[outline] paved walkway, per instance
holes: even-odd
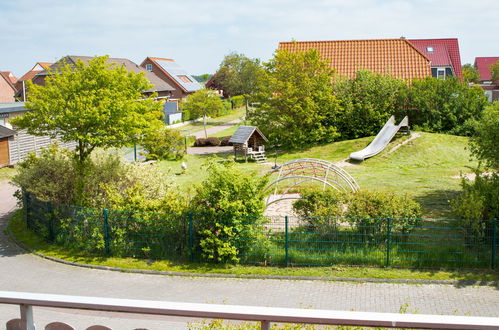
[[[212,135],[220,132],[232,126],[241,122],[241,118],[219,125],[207,128],[206,132],[208,137]],[[194,136],[197,138],[205,138],[205,133],[204,128],[199,131],[193,133],[188,136]]]
[[[449,314],[499,317],[499,290],[492,287],[437,285],[414,285],[379,283],[362,283],[244,279],[228,279],[164,276],[123,273],[80,268],[52,262],[27,253],[16,246],[3,234],[6,224],[6,217],[0,219],[0,290],[92,296],[189,302],[230,304],[344,310],[387,312],[399,312],[400,308],[405,308],[410,312],[425,314]],[[58,310],[35,308],[35,317],[40,325],[53,320],[68,320],[80,329],[97,322],[119,329],[133,329],[137,327],[146,327],[150,329],[181,329],[186,327],[186,320],[178,318],[106,314],[82,311],[78,312],[62,312]],[[0,184],[0,216],[15,207],[15,200],[10,194],[15,190],[4,182]],[[0,305],[0,324],[11,318],[18,317],[18,307]]]

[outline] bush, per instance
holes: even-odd
[[[451,202],[451,206],[454,213],[462,220],[461,224],[469,236],[484,238],[491,228],[492,220],[499,218],[499,173],[493,173],[489,175],[484,175],[480,170],[475,171],[476,176],[475,180],[471,181],[463,178],[461,184],[463,190],[459,196]]]
[[[484,112],[482,118],[477,121],[474,125],[474,135],[471,137],[470,142],[471,151],[474,156],[480,160],[485,162],[485,165],[494,169],[499,169],[499,153],[497,144],[499,140],[499,100],[496,100],[493,104],[487,107]]]
[[[471,135],[473,131],[472,126],[473,120],[480,118],[487,101],[482,89],[476,86],[471,87],[455,78],[449,78],[444,80],[436,79],[432,77],[427,77],[423,79],[417,79],[413,81],[408,93],[408,105],[407,110],[403,111],[400,115],[408,115],[410,119],[411,125],[416,126],[420,129],[431,132],[449,133],[459,135]]]
[[[237,95],[239,96],[234,96],[230,98],[231,103],[233,108],[238,108],[244,106],[246,102],[245,99],[246,98],[242,95]]]
[[[230,140],[232,136],[225,136],[227,137],[223,137],[220,141],[220,145],[223,146],[233,146],[233,143],[229,142],[229,140]]]
[[[217,146],[219,146],[221,142],[217,137],[210,137],[206,138],[197,138],[194,144],[195,147]]]
[[[147,159],[163,160],[164,159],[181,159],[185,155],[186,151],[185,138],[176,130],[172,130],[164,128],[163,130],[151,132],[142,139],[141,146],[147,151],[146,155]]]
[[[263,192],[262,192],[268,181],[267,177],[259,177],[243,172],[235,167],[232,162],[218,163],[210,160],[205,166],[209,174],[208,178],[197,187],[195,195],[191,203],[191,211],[196,214],[202,214],[196,222],[196,232],[204,238],[209,236],[206,230],[213,232],[219,226],[223,228],[228,227],[233,235],[226,235],[217,236],[224,248],[236,247],[238,258],[248,252],[253,244],[264,222],[262,216],[265,206]],[[207,257],[208,262],[216,259]]]
[[[302,199],[297,201],[293,204],[293,208],[298,215],[305,217],[311,226],[318,228],[325,226],[336,227],[341,218],[346,218],[349,223],[358,231],[368,236],[376,236],[384,231],[386,222],[379,220],[387,218],[393,218],[391,224],[392,231],[399,232],[406,234],[419,224],[421,213],[421,208],[419,204],[411,199],[406,195],[399,196],[392,193],[380,192],[372,192],[363,190],[353,193],[339,192],[335,190],[328,190],[324,191],[307,191],[302,193]]]

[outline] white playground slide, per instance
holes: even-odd
[[[408,127],[408,118],[406,115],[403,119],[397,126],[395,123],[395,117],[391,116],[390,118],[379,132],[372,142],[365,148],[363,150],[351,153],[349,158],[358,161],[362,161],[375,155],[381,152],[389,143],[401,127]]]

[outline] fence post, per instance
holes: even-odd
[[[387,219],[387,227],[386,246],[386,258],[385,267],[389,267],[390,265],[390,258],[391,240],[391,219],[389,216]]]
[[[48,220],[48,237],[49,241],[53,242],[55,238],[53,225],[54,227],[53,220],[54,216],[52,203],[50,201],[46,203],[46,204]]]
[[[287,214],[285,217],[285,267],[288,267],[289,263],[289,245],[288,228],[289,220]]]
[[[189,256],[191,263],[194,259],[194,249],[193,230],[193,215],[194,214],[190,213],[188,215],[189,234],[188,238],[189,250]]]
[[[496,240],[497,234],[497,218],[495,218],[494,217],[492,227],[493,225],[492,232],[492,244],[491,263],[491,268],[494,269],[496,268],[496,264],[495,260],[496,258],[496,254],[497,238]]]
[[[103,222],[105,250],[106,255],[109,255],[110,253],[110,241],[109,224],[108,220],[109,214],[109,210],[105,208],[104,210],[103,208]]]

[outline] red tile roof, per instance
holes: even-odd
[[[458,42],[458,38],[446,38],[444,39],[409,39],[410,42],[421,52],[430,59],[432,67],[445,66],[451,66],[456,76],[462,78],[461,62]],[[428,47],[433,47],[433,52],[428,52]]]
[[[480,80],[483,81],[488,81],[492,80],[492,76],[490,66],[498,61],[499,61],[499,57],[476,57],[475,60],[474,66],[478,69],[480,76]]]
[[[279,50],[286,50],[291,52],[304,51],[312,49],[317,49],[323,60],[327,61],[334,70],[338,73],[345,76],[354,77],[356,72],[362,69],[365,69],[384,74],[391,74],[396,77],[410,81],[416,78],[422,78],[426,76],[431,76],[431,72],[428,58],[404,38],[399,39],[386,39],[352,40],[324,41],[283,42],[279,43]]]
[[[7,71],[3,71],[2,74],[7,77],[8,77],[9,81],[13,84],[15,84],[16,83],[18,79],[11,73],[13,72]]]

